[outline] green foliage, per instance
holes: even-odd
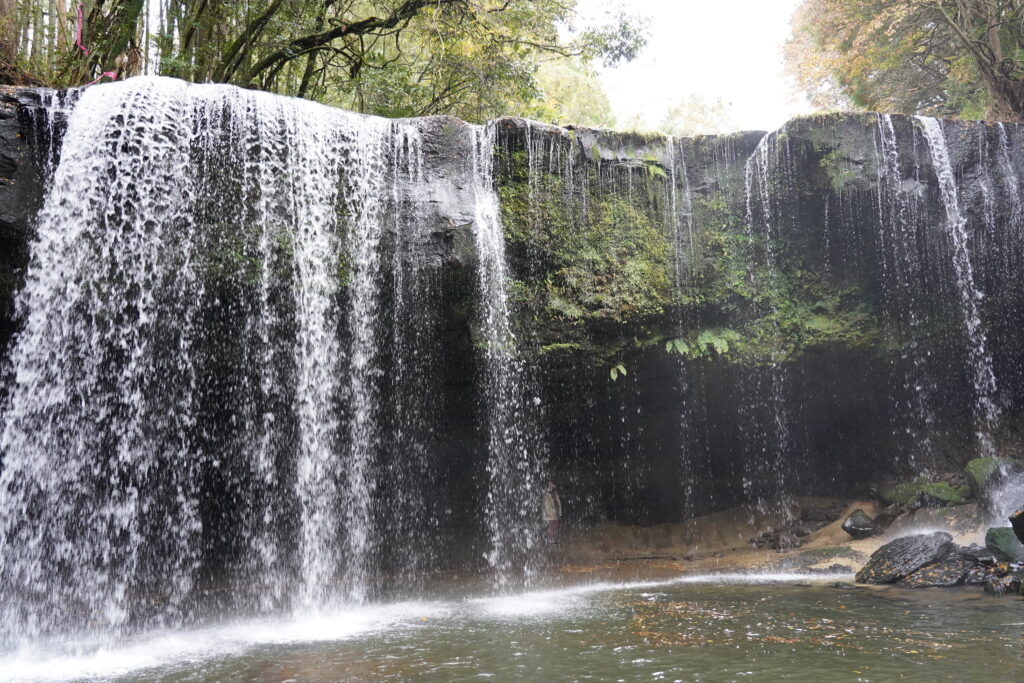
[[[690,354],[690,347],[681,339],[673,339],[668,341],[667,341],[665,346],[666,352],[673,353],[677,353],[685,356]]]
[[[1024,33],[1020,29],[1024,6],[1020,2],[1003,0],[826,0],[803,0],[793,18],[793,36],[786,48],[786,62],[791,73],[815,106],[825,109],[848,108],[851,103],[871,110],[974,117],[983,112],[989,117],[1020,119],[1024,112],[1020,83],[1024,70]]]
[[[848,164],[837,150],[833,150],[821,158],[819,165],[824,169],[830,180],[833,190],[838,193],[843,191],[847,186],[858,178],[858,172]]]
[[[628,374],[625,366],[621,363],[612,367],[609,374],[612,381],[616,381],[620,375],[625,376]]]
[[[539,96],[523,107],[510,109],[508,113],[517,113],[532,119],[559,125],[573,125],[611,128],[616,124],[609,100],[595,71],[578,59],[556,59],[542,63],[536,73],[536,85]]]
[[[821,226],[810,223],[798,224],[772,237],[773,259],[765,259],[765,236],[746,225],[744,208],[730,202],[718,187],[692,194],[692,244],[684,233],[680,246],[687,269],[677,286],[675,279],[676,245],[671,244],[679,228],[670,217],[667,175],[651,147],[661,141],[638,138],[607,148],[600,164],[587,159],[572,178],[543,160],[530,163],[519,142],[499,151],[498,184],[509,255],[517,278],[512,290],[522,327],[546,349],[568,344],[604,363],[654,343],[664,345],[666,352],[693,361],[756,363],[784,361],[817,349],[840,347],[875,352],[880,336],[872,304],[857,285],[830,277],[822,262]],[[825,122],[812,120],[794,132],[800,144],[814,137]],[[852,150],[833,148],[823,166],[850,157]],[[597,144],[588,141],[577,153],[582,157],[602,154]],[[575,142],[566,137],[559,155],[564,159]],[[678,320],[690,321],[680,330]]]
[[[620,324],[661,314],[670,296],[671,250],[659,215],[645,190],[644,196],[593,186],[584,213],[582,203],[566,201],[566,180],[557,174],[541,173],[530,184],[525,153],[518,151],[505,158],[507,170],[499,185],[506,236],[511,254],[527,254],[543,266],[543,275],[517,285],[518,300],[533,309],[540,325],[550,325],[557,329],[606,321]],[[665,183],[656,175],[644,174],[657,201]]]
[[[113,0],[84,3],[83,37],[88,53],[74,44],[78,3],[49,0],[20,0],[12,13],[0,2],[0,39],[14,33],[16,65],[0,64],[0,75],[28,71],[28,79],[59,87],[82,85],[111,70],[119,79],[148,71],[198,82],[223,82],[309,98],[368,113],[395,116],[451,114],[474,122],[506,114],[536,114],[548,120],[578,119],[578,123],[610,123],[610,108],[591,67],[596,62],[611,64],[633,59],[646,43],[644,21],[619,11],[604,24],[575,29],[576,0],[515,0],[496,2],[453,0],[254,0],[239,4],[200,0]],[[9,62],[12,50],[0,40],[0,61]]]
[[[688,358],[711,358],[723,356],[729,353],[732,345],[742,340],[742,335],[735,330],[724,328],[702,329],[687,341],[682,338],[673,339],[666,342],[666,352],[675,353]]]

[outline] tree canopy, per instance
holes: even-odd
[[[873,110],[1018,120],[1024,117],[1024,0],[804,0],[793,17],[793,37],[786,49],[788,66],[799,84],[818,108],[834,108],[852,104]]]
[[[156,73],[198,82],[220,82],[310,98],[370,113],[394,116],[451,114],[479,121],[502,113],[534,113],[551,117],[582,110],[578,100],[589,95],[598,110],[609,109],[589,65],[633,59],[646,42],[643,22],[623,12],[601,26],[577,26],[576,0],[240,0],[231,3],[205,0],[0,0],[0,60],[7,63],[6,73],[21,73],[25,79],[58,87],[86,84],[109,73],[121,78],[142,73]],[[581,88],[564,87],[570,76]],[[537,106],[543,93],[550,102]],[[567,101],[554,101],[557,92]]]

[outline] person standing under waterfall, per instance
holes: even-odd
[[[547,540],[549,545],[556,544],[558,540],[559,528],[562,511],[561,502],[554,483],[550,481],[543,498],[542,507],[542,516],[547,526]]]

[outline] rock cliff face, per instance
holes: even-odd
[[[1024,133],[1018,125],[948,121],[934,129],[928,119],[856,113],[798,118],[769,136],[757,132],[681,139],[555,127],[512,118],[496,120],[495,180],[502,213],[515,332],[539,386],[544,421],[536,426],[550,446],[550,472],[563,486],[566,507],[585,517],[654,522],[744,501],[765,501],[788,494],[845,490],[885,472],[897,474],[962,462],[994,448],[1012,452],[1024,381],[1020,334],[1024,296],[1024,207],[1021,197]],[[474,129],[450,117],[432,117],[411,122],[422,139],[423,178],[406,189],[416,210],[391,220],[382,243],[395,245],[403,270],[425,274],[436,309],[438,429],[454,494],[478,489],[479,411],[473,404],[480,330],[474,295],[475,264]],[[63,114],[46,92],[7,91],[0,109],[0,340],[5,345],[18,323],[11,303],[28,261],[32,218],[42,199],[44,170],[60,142]],[[237,297],[245,266],[213,244],[201,257],[211,261],[209,286]],[[212,322],[230,327],[230,315]]]
[[[38,208],[42,193],[42,180],[39,162],[44,156],[35,143],[32,133],[37,121],[39,99],[35,93],[5,88],[0,90],[0,346],[5,348],[14,330],[14,294],[20,286],[28,256],[32,216]]]

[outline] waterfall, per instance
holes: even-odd
[[[946,224],[952,248],[952,259],[968,347],[967,353],[971,369],[975,397],[974,408],[975,426],[980,452],[984,455],[992,455],[994,451],[991,434],[998,420],[999,411],[995,401],[997,386],[991,358],[986,348],[986,339],[978,306],[985,296],[976,285],[967,230],[967,219],[961,212],[955,175],[951,164],[945,136],[939,121],[933,118],[918,116],[917,120],[929,149],[947,219]]]
[[[422,174],[422,151],[415,122],[389,121],[257,92],[157,78],[141,78],[84,90],[70,114],[60,158],[40,214],[26,283],[17,304],[25,321],[11,351],[12,377],[0,440],[5,460],[0,482],[0,640],[13,643],[59,632],[114,635],[139,627],[178,623],[222,606],[258,611],[315,610],[372,596],[381,541],[374,525],[383,383],[380,350],[395,334],[386,328],[384,240],[407,190]],[[395,329],[422,322],[393,318]]]
[[[746,453],[745,469],[742,481],[748,500],[753,500],[761,511],[767,511],[768,500],[774,498],[779,511],[788,513],[786,498],[790,492],[792,483],[787,477],[794,465],[791,451],[789,418],[786,405],[786,368],[781,349],[776,348],[766,366],[752,368],[741,382],[740,392],[739,425]],[[777,254],[781,223],[786,217],[779,215],[774,206],[779,200],[773,192],[793,187],[791,176],[792,161],[788,141],[780,146],[780,137],[785,137],[785,128],[778,132],[764,136],[747,161],[745,171],[746,224],[752,238],[762,239],[761,256],[751,255],[749,280],[761,287],[772,288],[776,287]],[[773,333],[781,340],[777,321]],[[758,274],[759,266],[768,272]],[[754,233],[759,227],[764,231],[760,234]]]
[[[669,171],[668,175],[670,222],[673,234],[673,246],[675,273],[677,291],[681,290],[688,272],[692,272],[696,255],[696,247],[694,231],[693,203],[684,150],[678,148],[678,141],[672,136],[668,136],[666,142]],[[682,183],[682,191],[681,198],[677,186],[680,179]]]
[[[666,140],[666,154],[669,170],[667,181],[669,193],[668,210],[668,223],[672,234],[674,279],[676,296],[681,302],[695,271],[697,245],[695,234],[693,201],[684,148],[680,141],[669,135]],[[695,485],[702,466],[706,466],[701,460],[704,453],[695,453],[694,444],[698,442],[696,436],[699,431],[697,420],[699,408],[702,404],[696,388],[696,378],[685,358],[680,357],[677,361],[679,401],[679,452],[684,516],[689,517],[694,514],[697,493]],[[674,323],[680,336],[686,332],[687,322],[682,315],[677,313]]]
[[[929,315],[924,294],[926,275],[920,247],[918,194],[905,188],[901,171],[899,147],[894,124],[891,115],[878,115],[876,148],[877,168],[877,205],[879,225],[878,258],[880,263],[885,312],[884,319],[890,329],[888,334],[898,346],[904,367],[897,380],[909,403],[906,409],[897,404],[894,411],[895,427],[908,433],[913,441],[908,464],[915,471],[918,458],[928,460],[931,455],[931,431],[935,425],[936,389],[928,367],[929,351],[923,344],[926,320]]]
[[[529,381],[527,369],[517,347],[510,309],[503,229],[493,175],[494,125],[473,128],[473,170],[475,205],[475,232],[485,379],[483,385],[486,404],[488,457],[487,468],[489,482],[485,512],[489,543],[486,559],[495,571],[499,588],[507,587],[514,579],[514,570],[521,567],[526,571],[525,580],[529,580],[539,552],[539,507],[543,484],[542,475],[543,449],[537,434],[529,432],[529,416],[540,407],[541,400]]]
[[[1020,225],[1021,129],[863,114],[799,119],[775,134],[677,140],[502,119],[477,127],[444,116],[391,121],[255,91],[146,77],[24,101],[36,114],[29,132],[53,146],[16,319],[0,319],[0,341],[9,338],[0,434],[0,652],[51,647],[92,651],[143,633],[237,619],[346,619],[368,602],[422,596],[451,582],[435,570],[489,571],[499,592],[538,582],[546,563],[620,555],[629,524],[642,524],[634,549],[672,552],[708,536],[667,526],[740,504],[751,522],[775,524],[794,512],[797,495],[836,495],[915,470],[952,466],[966,440],[991,454],[1000,417],[1020,410]],[[560,485],[569,525],[565,550],[544,548],[540,504],[549,475]],[[811,519],[792,522],[754,542],[799,543]],[[21,275],[15,256],[0,262],[0,305]],[[21,249],[19,229],[3,215],[0,237]]]
[[[164,615],[171,619],[183,606],[197,565],[199,526],[195,486],[199,453],[192,433],[196,370],[192,347],[196,310],[192,303],[202,296],[192,256],[198,229],[188,210],[195,189],[187,184],[191,118],[182,83],[159,87],[133,85],[84,92],[71,117],[61,158],[39,220],[32,260],[19,305],[26,322],[12,352],[13,380],[1,443],[5,458],[0,483],[0,576],[4,639],[46,632],[57,621],[99,622],[114,630],[127,625],[133,592],[161,596]],[[144,538],[158,532],[161,545],[146,545]]]

